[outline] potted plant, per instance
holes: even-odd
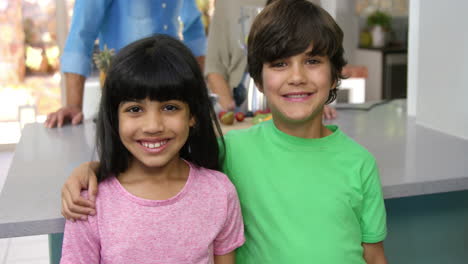
[[[101,87],[103,87],[107,71],[110,66],[112,58],[115,54],[115,53],[114,49],[108,49],[106,45],[105,45],[103,50],[98,52],[93,55],[93,59],[96,65],[100,72],[100,83]]]
[[[386,36],[389,31],[390,33],[392,19],[390,15],[382,11],[377,10],[370,14],[367,19],[367,24],[370,30],[372,38],[372,45],[375,47],[381,47],[385,46],[387,40]]]

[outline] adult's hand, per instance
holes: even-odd
[[[232,92],[225,78],[221,74],[217,73],[209,73],[207,77],[207,81],[208,87],[210,91],[218,95],[218,102],[222,109],[225,110],[230,111],[235,109],[235,102],[232,95]]]
[[[327,105],[324,106],[323,114],[323,118],[328,120],[335,119],[337,116],[337,112],[335,108],[331,106]]]
[[[47,118],[44,124],[46,127],[50,128],[57,127],[55,126],[61,127],[65,124],[69,122],[71,122],[72,125],[76,125],[82,122],[83,118],[83,114],[81,108],[74,106],[65,106],[67,107],[60,108],[58,111],[47,114]]]
[[[82,164],[74,170],[67,180],[62,188],[62,215],[67,219],[71,221],[80,220],[86,220],[88,215],[93,215],[96,213],[95,208],[95,198],[97,194],[98,188],[96,173],[99,166],[99,162],[90,162]],[[88,199],[81,196],[81,190],[88,189]]]
[[[233,111],[235,108],[235,102],[232,96],[218,96],[218,102],[223,110],[229,111]]]
[[[64,73],[65,82],[66,86],[66,106],[62,108],[55,112],[49,114],[46,119],[45,126],[51,128],[56,126],[60,127],[64,125],[65,123],[70,122],[74,125],[81,123],[83,116],[82,112],[83,98],[84,85],[86,77],[79,74],[71,73]]]

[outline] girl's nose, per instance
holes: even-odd
[[[301,85],[305,83],[306,82],[306,78],[304,69],[302,65],[295,64],[291,67],[290,72],[290,76],[288,82],[291,85]]]
[[[147,117],[143,120],[142,131],[145,133],[152,134],[156,134],[162,132],[164,129],[164,120],[161,114],[157,113],[148,113]]]

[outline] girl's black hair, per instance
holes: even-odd
[[[199,65],[190,50],[178,40],[166,35],[156,35],[133,42],[125,47],[115,56],[107,73],[100,104],[97,122],[97,148],[100,161],[100,168],[98,172],[98,182],[112,175],[117,175],[128,168],[131,154],[122,143],[119,134],[118,108],[121,102],[132,100],[142,100],[146,98],[159,101],[180,100],[188,104],[191,115],[196,119],[196,124],[190,130],[188,139],[180,151],[180,157],[199,166],[216,170],[220,169],[220,160],[225,156],[220,153],[224,148],[224,139],[212,105],[209,98],[207,88]],[[220,138],[223,148],[218,147],[217,133]]]

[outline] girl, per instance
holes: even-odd
[[[234,263],[234,249],[244,244],[243,225],[238,198],[234,187],[225,175],[219,172],[218,147],[214,125],[221,135],[198,64],[191,53],[181,42],[168,36],[157,35],[133,43],[120,51],[108,72],[102,95],[97,122],[97,145],[101,163],[98,174],[99,192],[96,198],[97,215],[88,217],[88,221],[66,222],[61,263],[214,263]]]

